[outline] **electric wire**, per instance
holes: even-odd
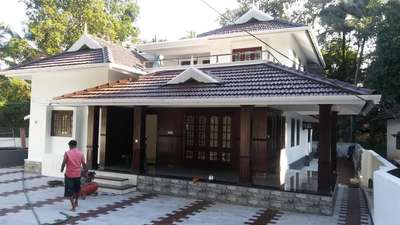
[[[246,33],[254,38],[264,44],[268,47],[273,50],[280,55],[297,65],[299,64],[286,55],[278,50],[272,47],[267,43],[250,32],[245,29],[239,28],[242,31]],[[211,5],[206,1],[204,0],[199,0],[202,2],[206,5],[211,9],[217,13],[217,14],[225,19],[235,25],[237,25],[233,20],[227,17],[216,9],[216,8]],[[330,80],[328,80],[329,83],[343,90],[349,91],[345,88]],[[366,103],[367,103],[371,100],[368,100],[362,97],[357,94],[351,94],[354,96],[358,98]],[[272,57],[276,58],[275,56]]]

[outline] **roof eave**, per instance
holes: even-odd
[[[319,62],[322,67],[323,68],[327,67],[325,62],[317,40],[316,41],[315,35],[312,34],[312,31],[310,27],[307,27],[306,32],[306,34],[311,43],[311,44],[313,48],[314,53],[317,55],[318,59]]]
[[[0,71],[0,75],[4,75],[8,77],[25,77],[46,72],[56,71],[75,70],[93,68],[99,68],[103,67],[112,70],[127,74],[131,74],[142,75],[146,74],[146,72],[138,68],[130,67],[118,64],[112,63],[97,63],[93,64],[72,65],[64,66],[60,66],[46,67],[29,69],[11,70]]]
[[[243,97],[221,98],[62,98],[55,99],[50,102],[53,105],[77,106],[88,105],[105,105],[109,106],[114,105],[123,105],[168,106],[176,106],[180,107],[189,106],[197,106],[195,107],[204,106],[217,106],[224,107],[244,105],[264,106],[273,105],[316,105],[321,104],[344,105],[354,105],[359,106],[360,110],[364,106],[365,101],[353,95],[338,95],[334,96],[290,96],[268,97]],[[375,104],[379,103],[381,96],[379,95],[362,95],[362,98],[366,100],[370,100]],[[170,105],[172,101],[174,104]]]
[[[8,77],[13,77],[28,76],[43,72],[55,71],[66,70],[73,70],[87,68],[108,67],[110,63],[95,63],[93,64],[86,64],[76,65],[58,66],[46,67],[27,69],[22,69],[8,70],[0,71],[0,75],[4,75]]]

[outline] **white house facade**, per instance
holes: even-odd
[[[156,43],[139,44],[132,51],[89,35],[85,33],[68,51],[11,68],[2,74],[32,81],[29,155],[25,166],[49,176],[64,176],[58,171],[69,139],[76,139],[85,155],[89,167],[101,171],[120,171],[137,176],[176,177],[180,179],[199,179],[241,185],[272,187],[287,191],[303,191],[323,193],[331,193],[334,185],[336,142],[335,131],[337,115],[356,115],[367,110],[380,101],[380,95],[376,95],[370,90],[328,78],[318,74],[325,65],[315,37],[308,26],[276,19],[257,10],[252,9],[233,24],[201,34],[196,38]],[[316,151],[311,148],[313,129],[319,129],[319,146]]]

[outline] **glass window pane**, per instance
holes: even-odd
[[[186,116],[185,124],[186,134],[186,145],[189,146],[193,146],[194,142],[194,117],[192,116]]]
[[[232,128],[231,121],[231,117],[229,116],[224,116],[223,119],[222,142],[222,147],[225,148],[231,148],[231,126]]]
[[[210,147],[218,147],[218,117],[216,116],[211,116],[210,121]]]
[[[202,147],[206,146],[206,122],[207,120],[205,116],[201,116],[199,117],[198,134],[199,135],[198,138],[199,138],[198,143],[200,147]]]

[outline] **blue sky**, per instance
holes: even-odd
[[[218,15],[199,0],[137,0],[140,8],[140,13],[139,18],[136,24],[139,28],[141,32],[139,38],[149,40],[155,35],[159,38],[166,38],[169,40],[175,40],[184,36],[190,30],[194,30],[199,33],[219,27],[217,20]],[[27,19],[25,13],[25,5],[18,0],[1,0],[0,15],[0,21],[10,25],[15,30],[20,33],[23,33],[24,22]],[[206,0],[212,5],[221,12],[228,8],[234,8],[238,5],[236,0]]]

